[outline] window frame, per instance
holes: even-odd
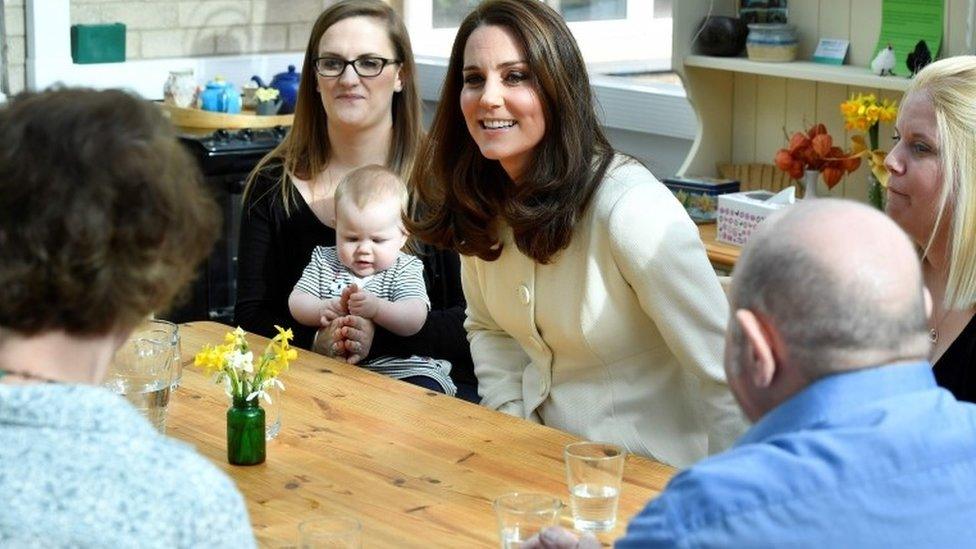
[[[575,36],[588,66],[594,72],[646,72],[671,70],[672,18],[654,18],[654,0],[627,0],[627,17],[623,19],[568,22],[568,26]],[[403,18],[411,37],[415,56],[448,58],[458,27],[433,28],[433,0],[403,0]],[[629,44],[624,49],[619,44]]]

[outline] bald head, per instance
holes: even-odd
[[[876,210],[855,202],[829,199],[801,202],[767,219],[751,237],[737,264],[732,291],[733,309],[749,309],[766,318],[779,330],[789,351],[789,359],[813,378],[835,371],[876,365],[895,361],[927,357],[929,349],[921,275],[917,255],[909,238],[888,218]]]
[[[784,212],[761,230],[769,235],[766,239],[776,238],[791,243],[821,265],[839,285],[853,285],[866,292],[881,305],[903,309],[917,299],[922,280],[915,249],[907,235],[887,216],[872,208],[852,201],[825,199],[803,202]]]

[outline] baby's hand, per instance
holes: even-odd
[[[323,326],[340,317],[348,314],[339,298],[333,298],[331,299],[323,299],[320,306],[320,315],[323,321]]]
[[[379,311],[381,300],[370,292],[361,289],[351,294],[348,299],[348,304],[349,314],[359,316],[363,318],[370,319],[374,318]]]

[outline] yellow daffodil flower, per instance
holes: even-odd
[[[872,173],[882,187],[887,188],[889,173],[884,163],[887,153],[886,151],[880,149],[870,150],[863,135],[856,135],[851,138],[852,145],[851,148],[852,155],[861,156],[866,155]]]
[[[897,117],[897,102],[887,99],[879,102],[874,94],[859,94],[840,104],[841,113],[844,117],[846,129],[855,129],[861,131],[866,131],[872,126],[880,122],[891,122]]]
[[[291,348],[289,341],[294,337],[291,329],[286,329],[276,326],[278,333],[268,344],[257,365],[254,364],[254,355],[249,350],[245,332],[239,327],[224,335],[224,344],[214,346],[206,345],[194,357],[194,365],[205,370],[208,375],[216,374],[215,379],[218,383],[228,383],[228,394],[235,398],[263,396],[267,398],[266,390],[273,386],[284,387],[277,378],[297,356],[297,351]]]
[[[884,163],[887,153],[882,150],[874,150],[868,157],[870,168],[874,176],[883,188],[887,188],[888,180],[890,175],[887,168]]]

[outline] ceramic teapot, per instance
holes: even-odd
[[[207,82],[205,89],[200,93],[201,107],[203,110],[233,114],[241,113],[241,96],[237,89],[231,83],[227,82],[218,76],[211,81]]]
[[[286,114],[293,113],[296,105],[300,80],[300,73],[296,72],[295,65],[289,65],[287,72],[282,72],[275,75],[269,85],[266,85],[260,77],[256,75],[250,79],[260,86],[273,88],[279,91],[282,103],[279,114]]]

